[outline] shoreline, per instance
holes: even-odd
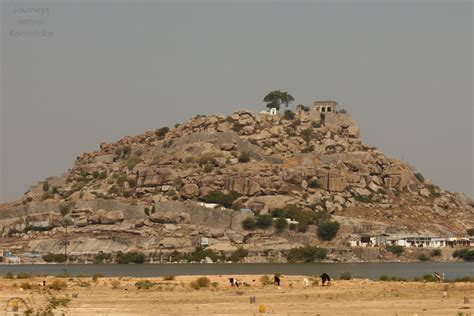
[[[313,275],[325,272],[335,276],[349,272],[352,276],[374,280],[378,280],[381,275],[389,275],[409,279],[436,272],[444,274],[446,279],[455,279],[465,277],[474,277],[474,262],[457,262],[445,263],[439,262],[393,263],[386,262],[382,263],[300,263],[294,264],[272,263],[219,263],[155,264],[68,264],[66,268],[69,276],[101,274],[108,277],[157,277],[165,275],[183,276],[190,275],[251,275],[281,273],[287,275]],[[56,276],[65,274],[64,264],[20,264],[0,265],[0,275],[7,273],[24,273]]]

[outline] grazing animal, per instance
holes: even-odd
[[[303,278],[303,284],[304,288],[305,288],[309,286],[309,280],[307,278]]]
[[[274,285],[279,286],[280,286],[280,277],[276,275],[274,277]]]
[[[437,281],[437,282],[441,282],[441,278],[442,279],[440,274],[438,272],[434,272],[434,275]]]
[[[322,286],[329,286],[331,284],[331,280],[329,275],[326,273],[324,273],[320,276],[322,281]]]
[[[232,287],[237,286],[235,287],[239,287],[239,286],[241,283],[242,282],[238,283],[240,282],[236,279],[232,277],[228,279],[230,280],[229,281]]]

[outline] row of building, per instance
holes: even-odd
[[[382,234],[370,235],[371,234],[352,235],[349,239],[349,245],[352,247],[374,247],[380,245],[396,245],[406,247],[417,247],[421,248],[426,247],[431,248],[454,247],[469,247],[474,244],[474,236],[468,237],[445,237],[424,235],[406,234],[397,234],[391,235],[383,233]]]

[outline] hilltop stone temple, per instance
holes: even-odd
[[[317,101],[313,102],[313,107],[311,108],[315,111],[321,112],[324,113],[328,112],[337,113],[338,103],[335,101],[330,100],[326,100],[324,101]]]

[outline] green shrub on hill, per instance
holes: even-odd
[[[325,222],[320,224],[317,229],[317,233],[320,239],[328,241],[333,239],[336,235],[340,227],[340,224],[336,221],[328,221],[330,222]]]
[[[303,262],[309,263],[317,260],[321,260],[325,259],[327,255],[327,249],[311,246],[300,247],[291,249],[288,254],[287,257],[288,262],[294,263]]]
[[[126,253],[118,252],[116,256],[116,262],[119,264],[128,264],[132,263],[137,264],[143,264],[145,261],[145,256],[143,253],[137,252],[130,252]]]

